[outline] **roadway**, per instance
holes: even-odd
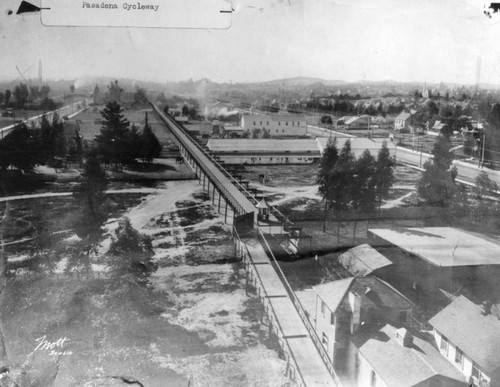
[[[425,162],[432,159],[434,155],[424,152],[414,150],[400,146],[397,146],[388,139],[387,144],[391,154],[395,156],[396,162],[418,168],[419,169],[423,169]],[[474,180],[481,171],[487,172],[490,178],[500,186],[500,171],[493,170],[488,168],[482,168],[478,166],[478,161],[470,162],[459,160],[454,160],[453,165],[457,167],[458,173],[457,179],[470,184],[474,183]],[[310,125],[307,125],[307,132],[310,136],[323,137],[348,137],[352,138],[356,136],[319,127]]]

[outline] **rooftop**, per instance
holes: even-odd
[[[366,115],[361,115],[363,116],[356,116],[352,117],[345,121],[345,124],[348,125],[349,125],[356,122],[357,121],[363,119],[367,119],[368,121],[370,120],[370,116]]]
[[[447,338],[452,343],[457,346],[469,357],[476,363],[488,374],[500,370],[500,322],[496,316],[489,314],[482,314],[482,310],[481,306],[475,304],[463,296],[459,296],[453,302],[432,318],[429,322],[436,330]]]
[[[397,339],[397,328],[389,324],[381,327],[371,325],[363,326],[359,332],[351,338],[351,342],[358,348],[360,354],[365,358],[388,387],[406,387],[415,386],[431,378],[441,375],[445,378],[454,380],[459,385],[467,386],[464,376],[442,356],[434,345],[431,337],[412,331],[408,332],[413,336],[413,344],[404,347]]]
[[[411,117],[411,114],[407,112],[403,112],[399,114],[395,119],[396,120],[405,120]]]
[[[500,257],[498,253],[500,245],[480,237],[456,228],[444,227],[424,227],[420,228],[380,229],[370,229],[369,233],[378,237],[410,253],[423,259],[436,266],[444,267],[465,266],[494,265],[500,264]]]
[[[245,115],[241,116],[247,120],[266,121],[305,121],[305,117],[303,115],[295,114],[247,114],[249,115]]]
[[[309,153],[319,155],[319,151],[318,146],[315,140],[303,139],[210,139],[207,144],[207,146],[211,151],[218,152],[231,152],[262,153],[282,153],[286,152],[295,153]]]
[[[339,261],[353,276],[365,276],[370,274],[374,271],[392,264],[392,262],[373,248],[367,244],[363,244],[347,251],[339,256]]]
[[[350,290],[359,294],[363,294],[374,304],[382,308],[391,308],[408,309],[414,305],[409,300],[398,291],[384,281],[376,277],[351,277],[334,281],[312,287],[312,288],[334,314]]]

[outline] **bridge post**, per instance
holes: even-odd
[[[215,184],[213,184],[213,189],[212,200],[212,204],[216,203],[215,202]]]
[[[227,216],[228,202],[226,197],[225,200],[225,204],[226,202],[225,209],[224,222],[227,223]]]
[[[206,176],[203,172],[203,190],[205,190],[205,178]]]
[[[221,193],[222,192],[218,191],[219,196],[218,205],[218,213],[220,213],[220,209],[221,197]]]

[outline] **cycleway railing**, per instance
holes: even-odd
[[[287,280],[268,243],[265,236],[260,227],[257,228],[258,237],[272,261],[277,273],[281,280],[284,287],[310,335],[311,338],[325,365],[337,386],[343,386],[335,371],[333,364],[328,355],[317,333],[309,319],[302,304]]]
[[[290,347],[288,342],[285,337],[283,329],[279,321],[278,316],[273,306],[263,281],[258,271],[254,269],[251,273],[257,278],[263,293],[263,296],[259,290],[258,294],[259,298],[265,310],[268,305],[268,307],[271,312],[280,334],[277,334],[281,346],[284,353],[288,354],[288,360],[292,360],[295,369],[298,375],[295,380],[299,385],[299,387],[305,387],[307,386],[302,373],[291,348]],[[244,259],[246,265],[254,265],[253,260],[246,244],[241,239],[236,229],[233,226],[233,234],[237,242],[237,250],[239,254],[241,250],[242,259]],[[267,319],[271,322],[271,317]],[[246,270],[250,270],[250,266]],[[268,304],[266,306],[266,299]]]

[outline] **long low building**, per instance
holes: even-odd
[[[476,299],[483,299],[500,293],[500,285],[498,281],[500,274],[500,243],[488,237],[455,228],[445,227],[417,227],[413,228],[385,229],[368,229],[368,235],[372,240],[371,245],[375,247],[393,263],[388,267],[390,271],[389,282],[404,293],[423,301],[428,305],[435,304],[436,308],[447,301],[442,297],[450,295],[465,294]]]
[[[314,139],[226,139],[212,138],[208,141],[207,146],[211,151],[216,153],[223,161],[229,164],[309,164],[319,160],[330,139],[321,137]],[[351,143],[351,149],[357,159],[367,149],[375,158],[384,143],[384,139],[375,139],[344,137],[335,137],[336,145],[339,150],[344,146],[345,142],[349,140]],[[395,155],[395,145],[389,141],[385,141],[389,149],[391,156]]]
[[[230,164],[310,164],[321,157],[317,141],[306,139],[210,139],[207,144],[209,150],[216,153],[223,162]]]

